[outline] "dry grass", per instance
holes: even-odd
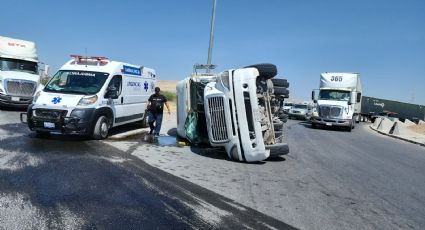
[[[421,124],[423,125],[412,125],[407,127],[410,129],[410,130],[415,132],[421,134],[425,135],[425,124]]]
[[[176,92],[176,85],[178,81],[176,80],[158,80],[157,82],[157,86],[161,88],[161,91]]]
[[[161,91],[165,91],[169,92],[176,93],[176,85],[178,81],[176,80],[158,80],[157,82],[157,86],[161,88]],[[171,112],[176,112],[176,102],[174,101],[169,101],[168,103]],[[166,110],[163,111],[166,112]]]

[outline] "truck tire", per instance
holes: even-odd
[[[274,129],[275,131],[279,131],[283,129],[284,122],[280,121],[281,122],[277,122],[273,123]]]
[[[270,150],[270,156],[268,157],[275,157],[288,154],[289,152],[289,148],[287,143],[277,143],[273,145],[266,145],[265,148],[269,150]]]
[[[247,68],[256,68],[259,72],[260,77],[262,77],[266,79],[270,79],[276,76],[277,74],[277,69],[275,65],[273,64],[268,63],[265,63],[261,64],[256,64],[244,67]]]
[[[287,79],[278,78],[274,78],[270,80],[272,81],[274,86],[280,87],[284,87],[288,88],[289,86],[289,81],[288,83]]]
[[[109,129],[109,124],[108,120],[106,116],[99,116],[94,127],[93,132],[93,136],[92,134],[93,139],[98,140],[99,140],[107,138]]]
[[[278,138],[282,136],[283,135],[283,131],[275,131],[275,138]]]
[[[285,87],[279,87],[275,86],[274,89],[274,94],[278,96],[281,95],[285,96],[289,95],[289,90]]]

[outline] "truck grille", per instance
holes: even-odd
[[[212,97],[208,98],[208,104],[209,112],[211,120],[211,127],[212,137],[214,142],[224,142],[228,141],[229,137],[228,136],[228,132],[226,124],[225,112],[224,105],[224,98],[222,97]]]
[[[61,110],[43,109],[35,109],[34,112],[36,117],[39,118],[51,120],[60,120],[62,116],[63,117],[67,115],[67,110]]]
[[[6,89],[8,94],[10,95],[17,96],[33,96],[34,93],[36,89],[36,83],[32,81],[12,80],[7,80],[5,86],[6,84]]]
[[[324,118],[335,117],[340,117],[342,110],[342,108],[338,106],[320,106],[319,109],[319,116]]]

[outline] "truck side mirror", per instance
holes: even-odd
[[[359,92],[358,91],[357,96],[356,100],[357,98],[356,102],[359,103],[361,102],[361,93]]]
[[[311,97],[314,102],[315,99],[315,91],[313,89]]]

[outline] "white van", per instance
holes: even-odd
[[[32,104],[28,107],[27,122],[30,129],[40,134],[46,134],[52,132],[58,132],[66,134],[75,134],[91,136],[95,139],[103,139],[107,137],[109,128],[133,122],[144,121],[146,104],[150,95],[154,92],[156,77],[155,70],[141,66],[128,64],[123,62],[111,61],[104,57],[85,57],[77,55],[70,55],[73,59],[69,61],[51,78],[42,91],[38,91],[34,96]]]

